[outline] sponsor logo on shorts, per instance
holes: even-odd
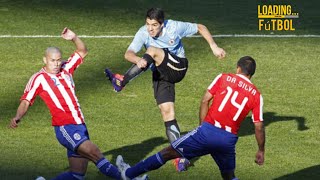
[[[76,132],[73,136],[75,140],[80,140],[81,138],[80,134],[77,133]]]

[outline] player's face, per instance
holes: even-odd
[[[45,64],[46,64],[45,69],[48,73],[57,74],[61,71],[60,70],[62,62],[61,57],[61,53],[51,53],[49,54],[43,59]]]
[[[163,25],[164,24],[161,24],[156,20],[147,18],[146,21],[147,30],[149,34],[151,37],[155,37],[161,35],[162,31],[161,33]]]

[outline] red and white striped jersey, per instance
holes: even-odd
[[[48,107],[52,116],[52,126],[60,126],[70,124],[84,124],[84,117],[77,99],[75,92],[75,85],[72,76],[75,70],[83,61],[82,57],[77,53],[75,52],[61,67],[60,73],[56,74],[47,73],[43,67],[39,72],[34,74],[30,79],[25,89],[21,100],[26,100],[30,102],[30,105],[32,105],[37,95],[41,97]]]
[[[205,121],[234,134],[237,134],[240,127],[241,122],[243,121],[250,111],[252,111],[252,119],[254,123],[263,121],[263,113],[262,109],[263,105],[263,99],[260,93],[250,80],[244,76],[239,74],[220,74],[213,81],[208,88],[208,90],[213,96],[213,101],[211,105],[205,118]]]

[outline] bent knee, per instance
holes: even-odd
[[[170,105],[162,104],[159,105],[159,106],[161,113],[163,117],[173,116],[174,116],[174,107]],[[169,119],[167,120],[171,120],[173,119]],[[173,118],[175,117],[171,117]]]
[[[97,146],[90,141],[87,141],[85,142],[79,146],[78,151],[79,154],[89,159],[94,162],[95,162],[102,158],[103,156],[101,152]]]

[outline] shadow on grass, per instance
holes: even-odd
[[[315,180],[319,180],[320,178],[320,165],[315,165],[295,172],[290,174],[285,175],[274,179],[275,180],[298,180],[302,179]]]
[[[296,121],[297,125],[297,130],[302,131],[310,129],[305,125],[305,118],[300,116],[283,116],[275,115],[278,113],[272,112],[267,112],[263,114],[264,118],[264,123],[265,127],[266,127],[272,123],[276,122],[291,121]],[[255,133],[254,130],[254,126],[252,122],[251,117],[247,117],[242,123],[238,134],[239,137],[244,136],[251,135]]]

